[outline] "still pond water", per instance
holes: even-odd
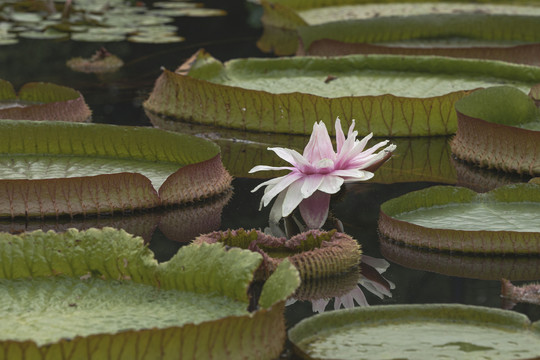
[[[241,1],[206,1],[206,7],[225,9],[229,15],[222,17],[200,18],[177,18],[178,33],[186,38],[185,42],[169,44],[143,44],[126,42],[97,43],[65,41],[21,39],[18,44],[0,47],[0,78],[11,81],[16,88],[29,81],[47,81],[71,87],[81,91],[93,112],[93,121],[100,123],[146,126],[152,126],[141,105],[152,89],[154,80],[160,75],[160,66],[173,70],[199,48],[204,48],[216,58],[223,61],[239,57],[266,57],[271,55],[262,53],[255,45],[262,32],[258,19],[260,12]],[[378,208],[382,202],[409,192],[438,184],[430,181],[413,182],[398,176],[393,183],[377,183],[377,175],[374,182],[348,185],[331,203],[331,214],[343,223],[345,231],[360,243],[364,254],[377,258],[386,258],[390,264],[383,276],[395,286],[390,297],[378,298],[363,287],[367,302],[372,306],[385,304],[452,303],[479,305],[498,308],[503,305],[500,296],[500,276],[512,279],[533,281],[540,279],[540,261],[536,258],[473,257],[421,252],[380,242],[377,231]],[[249,191],[263,180],[253,179],[235,173],[234,193],[221,212],[221,219],[211,219],[208,231],[232,228],[264,228],[268,226],[269,208],[257,211],[262,191],[254,194]],[[125,66],[117,73],[100,76],[73,72],[65,66],[65,60],[77,56],[88,57],[101,45],[124,60]],[[169,239],[159,227],[151,237],[150,247],[160,261],[172,256],[183,243]],[[297,301],[287,307],[286,315],[288,327],[314,314],[312,304],[306,301]],[[540,306],[519,304],[513,309],[528,315],[531,320],[540,320]],[[17,224],[5,223],[1,226],[20,228],[47,228],[49,224]],[[223,151],[225,165],[234,162],[232,152]],[[450,163],[447,150],[433,155],[446,157],[440,161]],[[404,156],[405,146],[398,146],[395,156]],[[247,169],[259,163],[246,161],[242,166]],[[332,299],[326,307],[327,312],[334,308]],[[439,177],[439,183],[455,183],[454,179],[445,181]],[[172,227],[182,227],[182,223],[171,223]],[[437,139],[436,142],[444,144],[447,139]],[[306,138],[293,141],[302,144]],[[425,145],[413,143],[409,147]]]

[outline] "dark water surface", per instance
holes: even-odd
[[[48,81],[80,90],[93,112],[93,121],[99,123],[150,126],[141,104],[151,91],[155,80],[161,73],[160,66],[173,70],[200,48],[204,48],[216,58],[223,61],[233,58],[270,56],[259,51],[255,44],[262,31],[256,20],[261,14],[241,1],[206,1],[206,6],[228,10],[228,16],[209,18],[178,18],[175,24],[179,27],[178,33],[187,38],[183,43],[155,45],[120,42],[102,44],[96,43],[21,39],[19,44],[0,47],[0,78],[11,81],[17,90],[27,81]],[[392,245],[382,248],[377,233],[377,222],[380,203],[411,191],[435,185],[428,182],[399,182],[393,184],[359,183],[348,185],[331,204],[331,211],[334,217],[342,221],[345,231],[360,242],[364,254],[380,258],[386,256],[391,265],[383,275],[395,285],[391,298],[380,299],[367,291],[363,291],[369,304],[459,303],[501,308],[500,282],[497,278],[482,280],[488,277],[485,273],[501,271],[503,275],[519,278],[519,274],[527,273],[528,280],[537,280],[540,276],[540,262],[534,258],[509,259],[505,258],[472,257],[421,252]],[[233,183],[234,193],[222,212],[220,229],[237,228],[263,228],[268,226],[268,209],[259,212],[258,207],[262,191],[254,194],[249,191],[263,180],[244,178],[238,175]],[[77,56],[89,57],[101,45],[124,60],[125,66],[117,73],[101,76],[73,72],[65,66],[65,60]],[[160,260],[167,260],[183,243],[170,241],[159,228],[153,235],[150,246]],[[287,307],[286,314],[288,327],[313,314],[311,302],[300,301]],[[540,320],[540,307],[519,303],[514,309],[527,315],[533,320]],[[331,300],[326,310],[334,309]],[[172,224],[181,228],[182,223]],[[395,154],[400,154],[399,146]]]

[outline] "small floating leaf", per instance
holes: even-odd
[[[110,53],[105,49],[106,48],[101,47],[90,59],[84,59],[80,57],[70,59],[66,63],[67,66],[76,71],[84,72],[89,73],[100,73],[113,72],[117,70],[123,66],[123,61],[116,56]]]
[[[437,186],[410,193],[383,203],[379,220],[379,230],[383,236],[410,245],[424,248],[472,253],[485,253],[540,254],[540,224],[537,217],[540,212],[540,186],[533,184],[515,184],[497,188],[487,193],[478,194],[471,190],[457,187]]]

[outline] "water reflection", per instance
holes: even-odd
[[[390,261],[411,269],[422,270],[441,274],[449,276],[454,276],[466,278],[486,280],[498,280],[505,278],[511,280],[533,280],[540,279],[540,258],[536,256],[496,256],[484,254],[468,255],[450,252],[433,251],[406,246],[398,244],[391,240],[381,237],[380,240],[380,250],[384,257]]]
[[[189,242],[200,234],[217,230],[221,225],[221,213],[223,208],[231,198],[232,190],[216,198],[186,206],[181,206],[150,211],[138,212],[131,214],[109,216],[73,217],[75,218],[63,217],[56,218],[0,220],[0,232],[18,233],[40,229],[44,231],[52,230],[58,232],[63,232],[70,228],[75,228],[79,230],[85,230],[91,228],[111,227],[124,230],[129,233],[143,238],[148,244],[157,230],[169,240],[177,242]]]

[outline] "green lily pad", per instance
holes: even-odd
[[[62,122],[39,122],[2,120],[0,124],[0,162],[3,168],[0,183],[0,216],[6,217],[27,216],[38,216],[81,215],[121,212],[191,202],[216,195],[230,188],[231,177],[221,164],[218,146],[206,140],[190,136],[166,132],[158,129],[89,124],[73,124]]]
[[[538,57],[540,53],[539,37],[535,35],[540,33],[540,24],[537,16],[494,15],[483,13],[473,13],[471,14],[445,14],[399,17],[379,17],[370,19],[328,23],[315,26],[300,27],[298,31],[302,45],[298,51],[302,54],[327,56],[353,54],[371,54],[435,55],[455,57],[500,60],[521,64],[538,65]],[[504,32],[499,31],[504,28]]]
[[[261,309],[254,312],[248,312],[249,299],[247,291],[253,279],[254,272],[261,262],[260,255],[237,249],[227,251],[221,244],[182,247],[169,262],[158,264],[140,238],[135,238],[123,231],[106,228],[79,232],[73,229],[61,234],[38,231],[17,236],[5,234],[0,235],[0,256],[3,265],[0,271],[1,324],[0,351],[10,359],[28,359],[39,353],[46,358],[87,359],[98,357],[104,359],[137,357],[143,359],[189,357],[208,358],[231,352],[236,357],[270,359],[279,355],[285,336],[285,326],[282,313],[285,300],[299,284],[298,273],[287,261],[275,272],[284,285],[281,289],[275,289],[271,297],[261,297]],[[273,336],[265,336],[267,330],[272,332]],[[250,346],[242,346],[241,341],[246,341]],[[88,347],[93,348],[90,356]]]
[[[74,122],[83,122],[89,120],[91,113],[81,93],[71,88],[49,83],[27,83],[20,89],[17,95],[12,85],[7,81],[0,79],[0,119],[7,119],[48,120],[56,120]]]
[[[531,184],[515,184],[497,188],[487,193],[479,194],[466,188],[437,186],[410,193],[383,203],[381,207],[379,222],[380,233],[386,237],[415,247],[471,253],[483,253],[540,254],[540,224],[537,217],[540,212],[540,185]]]
[[[295,346],[295,351],[305,359],[432,359],[434,355],[456,359],[477,359],[482,357],[491,359],[534,358],[540,351],[540,327],[538,322],[533,323],[524,315],[504,310],[453,304],[424,304],[420,305],[396,305],[340,310],[316,315],[300,322],[289,331],[289,338]]]
[[[522,38],[521,32],[529,41],[536,35],[516,18],[528,16],[532,17],[540,14],[540,8],[536,2],[491,1],[469,2],[450,0],[443,1],[433,0],[386,0],[382,2],[341,0],[332,1],[302,0],[285,1],[279,0],[266,1],[262,0],[264,12],[262,19],[265,30],[257,45],[264,51],[273,50],[282,55],[294,54],[297,47],[300,52],[306,51],[314,55],[321,52],[322,47],[326,53],[330,48],[327,43],[318,44],[312,50],[310,44],[317,39],[332,39],[346,41],[348,46],[350,42],[377,43],[390,41],[392,36],[401,39],[410,37],[426,39],[434,37],[438,33],[445,33],[450,37],[465,35],[477,39],[479,34],[487,35],[492,40],[498,38],[505,40]],[[330,50],[336,53],[346,51],[355,53],[367,49],[341,45],[336,48],[334,43]],[[480,27],[478,23],[497,23],[504,15],[510,19],[510,27],[505,26],[508,21],[503,20],[504,25],[492,27],[484,24]],[[356,22],[359,27],[345,25],[347,31],[338,35],[334,28],[348,22]],[[452,17],[467,24],[446,24],[438,18]],[[406,23],[414,22],[416,18],[421,21],[411,27],[397,28]],[[506,56],[512,59],[518,58],[507,51],[494,56]],[[288,33],[277,33],[274,28],[294,30]],[[296,29],[302,34],[302,40],[298,46]],[[479,21],[467,21],[467,17],[478,17]],[[365,34],[359,29],[366,25]],[[531,55],[526,61],[534,61]],[[387,23],[382,27],[378,26],[383,23]],[[378,51],[389,51],[387,48]],[[397,52],[401,49],[391,49]],[[504,28],[504,32],[499,31]]]
[[[356,119],[356,129],[361,133],[373,133],[377,136],[417,136],[453,134],[456,130],[457,124],[453,103],[474,89],[502,83],[510,84],[528,91],[533,84],[540,81],[540,68],[496,62],[432,57],[401,57],[380,55],[331,58],[312,57],[267,59],[236,59],[223,64],[206,53],[199,51],[175,72],[165,70],[156,82],[153,92],[144,104],[146,110],[161,115],[203,124],[246,130],[295,134],[309,134],[315,121],[323,120],[329,126],[339,116],[345,129],[349,127],[352,119]]]
[[[540,111],[533,100],[520,91],[511,87],[493,87],[476,92],[456,103],[456,109],[458,116],[458,131],[451,144],[452,152],[459,158],[479,166],[510,172],[535,176],[540,174]]]

